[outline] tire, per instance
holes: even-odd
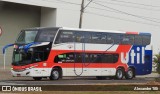
[[[124,70],[120,68],[118,68],[116,72],[116,74],[115,78],[118,80],[124,79],[123,78],[124,74]]]
[[[107,78],[104,76],[97,76],[95,77],[99,80],[105,80]]]
[[[42,80],[42,77],[33,77],[34,80],[38,81]]]
[[[60,71],[57,69],[53,69],[51,73],[51,74],[50,78],[49,76],[50,80],[58,80],[60,77]]]
[[[125,78],[128,79],[133,79],[134,75],[134,72],[132,68],[129,68],[127,72],[126,73]]]

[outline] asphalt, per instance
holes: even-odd
[[[120,84],[118,85],[125,84],[144,84],[149,83],[154,81],[156,77],[157,78],[160,77],[157,73],[153,73],[148,75],[140,76],[135,76],[137,77],[131,80],[121,79],[123,80],[108,79],[102,80],[98,80],[94,77],[63,77],[63,79],[55,80],[49,80],[48,78],[44,78],[40,81],[36,81],[31,78],[33,77],[12,77],[9,69],[0,69],[0,85],[111,85],[116,84],[114,85]]]

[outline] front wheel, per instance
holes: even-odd
[[[116,79],[120,80],[123,79],[124,73],[123,69],[119,68],[118,68],[116,72]]]
[[[42,77],[33,77],[34,80],[38,81],[42,79]]]
[[[50,80],[58,80],[60,77],[60,71],[57,69],[53,69],[51,73]]]
[[[127,72],[126,73],[125,78],[128,79],[132,79],[134,76],[134,72],[132,68],[129,68]]]

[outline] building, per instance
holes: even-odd
[[[71,27],[78,28],[79,24],[80,7],[82,0],[0,0],[0,27],[2,28],[3,32],[2,36],[0,38],[0,48],[2,49],[3,46],[10,43],[13,43],[21,29],[35,27],[47,27],[56,26]],[[117,30],[126,31],[134,31],[147,32],[151,32],[153,36],[152,39],[151,45],[153,46],[154,53],[158,53],[158,49],[160,46],[160,42],[158,42],[160,33],[159,31],[160,29],[160,17],[159,19],[160,13],[160,1],[156,0],[126,0],[93,0],[85,9],[83,17],[83,21],[82,28],[97,29]],[[7,50],[7,58],[8,56],[7,62],[11,62],[12,53],[12,49]],[[0,63],[2,64],[3,60],[3,56],[4,55],[0,54]],[[90,0],[85,0],[85,5],[87,5]]]

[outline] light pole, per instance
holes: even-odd
[[[82,0],[80,13],[80,17],[79,24],[79,28],[82,28],[82,25],[83,15],[85,8],[89,7],[87,6],[93,1],[91,0],[90,0],[86,6],[84,6],[84,0]]]
[[[82,21],[84,10],[84,0],[82,0],[80,13],[80,17],[79,24],[79,28],[82,28]]]

